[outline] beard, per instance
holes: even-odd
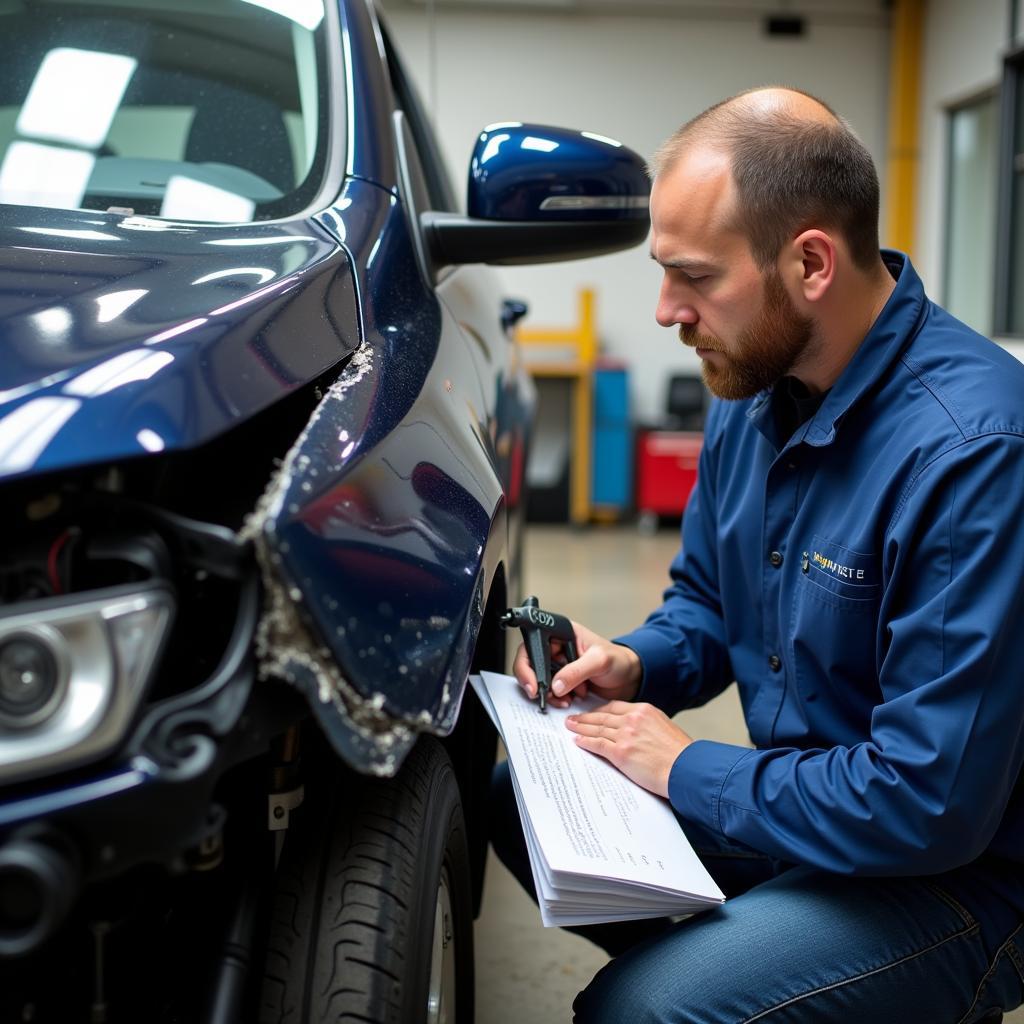
[[[725,366],[713,365],[710,360],[702,360],[702,375],[707,388],[718,398],[736,400],[749,398],[770,387],[791,371],[794,366],[809,350],[814,340],[814,321],[800,314],[786,292],[780,276],[775,269],[765,276],[765,295],[762,307],[753,322],[742,331],[732,349],[728,350],[720,339],[698,332],[694,325],[680,324],[679,337],[687,346],[720,352],[725,360]]]

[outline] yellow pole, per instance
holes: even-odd
[[[925,0],[896,0],[893,11],[890,64],[890,92],[887,167],[887,213],[883,240],[884,244],[910,253],[913,247],[915,222],[915,189],[919,159],[918,134],[922,45],[925,16]]]
[[[570,519],[576,525],[585,525],[590,519],[592,421],[593,415],[593,366],[597,350],[597,338],[594,295],[593,289],[585,288],[579,291],[579,323],[578,350],[580,369],[575,385],[573,448],[571,472],[573,478],[570,490]]]

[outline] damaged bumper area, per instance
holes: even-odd
[[[281,582],[281,558],[272,550],[265,536],[261,535],[253,539],[263,581],[264,604],[256,635],[256,650],[259,679],[283,679],[297,688],[307,700],[323,732],[339,755],[352,767],[369,774],[394,776],[422,728],[397,720],[385,711],[385,698],[381,692],[365,699],[343,676],[329,648],[318,642],[300,614],[301,590]]]

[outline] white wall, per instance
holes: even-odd
[[[438,6],[434,32],[436,43],[436,125],[460,194],[476,132],[489,123],[505,120],[534,121],[595,131],[621,140],[647,158],[677,126],[713,103],[747,87],[770,83],[792,84],[820,96],[850,120],[874,156],[884,180],[889,31],[878,0],[865,0],[861,15],[808,17],[808,33],[800,39],[765,38],[759,17],[749,13],[717,18],[707,7],[686,17],[615,14],[487,11]],[[663,407],[666,376],[674,372],[699,372],[698,359],[678,342],[675,332],[658,327],[653,318],[660,273],[642,247],[618,254],[574,263],[501,269],[509,292],[531,302],[531,325],[552,327],[574,321],[576,289],[587,284],[596,287],[598,321],[606,353],[629,361],[635,419],[654,419]],[[426,13],[384,2],[389,23],[424,98],[431,103]]]
[[[932,298],[940,302],[943,295],[943,249],[946,218],[946,188],[948,123],[946,110],[999,84],[1002,71],[1002,59],[1007,47],[1010,0],[929,0],[923,56],[920,135],[920,166],[918,178],[914,262]]]

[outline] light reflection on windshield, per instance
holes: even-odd
[[[54,5],[26,0],[16,13],[0,13],[0,32],[5,41],[5,59],[0,65],[0,203],[102,210],[132,216],[227,223],[274,218],[298,211],[313,197],[323,161],[322,49],[317,33],[324,16],[323,0],[210,0],[200,9],[170,1],[143,8],[127,1]]]

